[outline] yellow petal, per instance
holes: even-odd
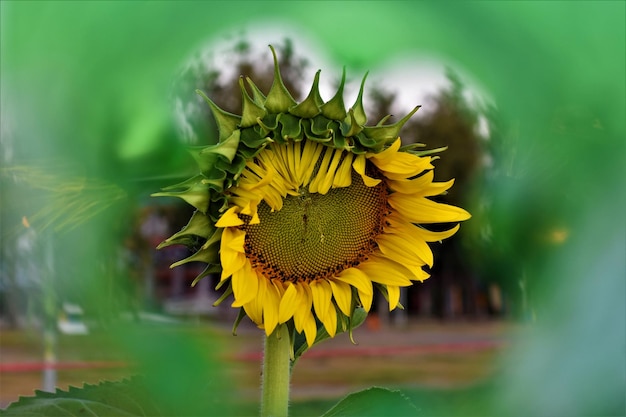
[[[220,260],[222,267],[221,280],[223,280],[242,268],[248,262],[244,252],[245,232],[235,228],[227,228],[223,230],[220,246]]]
[[[469,219],[471,215],[463,209],[455,206],[435,202],[424,197],[414,197],[409,195],[393,193],[389,196],[388,201],[390,205],[409,221],[415,223],[438,223],[457,222]]]
[[[454,184],[454,179],[446,182],[433,182],[434,176],[434,171],[431,170],[418,177],[413,179],[388,180],[388,187],[395,192],[406,194],[410,194],[422,196],[432,196],[441,194],[450,188]]]
[[[260,281],[257,296],[247,303],[243,304],[243,307],[245,311],[247,316],[255,323],[260,326],[263,324],[263,307],[266,303],[264,285]]]
[[[309,193],[315,193],[320,192],[321,186],[325,179],[328,174],[328,167],[330,164],[334,153],[332,148],[328,147],[325,147],[325,152],[315,176],[309,185]]]
[[[394,179],[403,179],[415,176],[427,169],[432,169],[433,167],[430,163],[431,157],[420,157],[416,155],[405,152],[399,152],[401,142],[398,137],[391,146],[379,153],[367,153],[366,155],[383,173],[386,177]]]
[[[238,217],[237,212],[240,209],[236,206],[233,206],[226,211],[220,218],[216,223],[216,227],[229,227],[242,225],[245,223]]]
[[[351,285],[357,289],[363,308],[367,311],[369,311],[371,307],[373,296],[373,289],[371,281],[364,272],[357,268],[349,268],[342,271],[335,279],[342,281]]]
[[[299,181],[298,186],[305,185],[310,182],[310,178],[314,170],[320,155],[324,147],[323,145],[307,140],[304,147],[302,155],[301,164],[302,166],[306,167]]]
[[[324,280],[317,281],[310,282],[310,287],[312,295],[313,301],[313,306],[318,318],[323,322],[325,321],[325,316],[328,311],[328,307],[331,302],[332,294],[332,290],[328,281]]]
[[[260,223],[260,219],[258,215],[257,207],[255,207],[253,213],[252,217],[249,222],[249,225],[259,224]]]
[[[221,255],[222,271],[220,277],[220,281],[222,281],[233,275],[233,274],[241,269],[248,261],[244,254],[236,252],[227,252],[221,251]],[[228,258],[227,262],[223,261]]]
[[[385,233],[377,236],[376,241],[382,253],[387,257],[401,264],[421,265],[426,264],[432,267],[433,263],[433,255],[427,243],[421,239],[416,239],[412,236],[389,233]]]
[[[254,299],[258,294],[258,288],[259,284],[257,274],[251,267],[250,262],[245,262],[244,267],[233,273],[231,280],[234,297],[233,307],[240,307]]]
[[[397,307],[399,303],[400,295],[400,291],[399,287],[391,285],[387,285],[386,288],[387,288],[389,305],[389,311],[391,311]]]
[[[358,290],[359,298],[361,302],[361,305],[366,312],[370,311],[373,299],[373,293],[368,293]]]
[[[412,177],[418,175],[426,170],[433,169],[430,157],[419,157],[415,155],[403,152],[398,152],[393,158],[383,159],[379,159],[372,157],[370,159],[383,173],[387,178],[400,180]]]
[[[297,183],[299,179],[298,174],[298,168],[300,164],[301,157],[300,152],[301,142],[296,142],[291,146],[286,146],[287,160],[290,173],[294,183]]]
[[[381,160],[395,157],[395,155],[398,151],[401,145],[401,139],[397,138],[389,147],[382,151],[377,153],[367,153],[367,158],[372,158],[376,160]]]
[[[306,340],[309,347],[313,345],[317,334],[317,325],[312,313],[311,313],[309,309],[309,313],[306,317],[303,324],[303,328],[305,335]]]
[[[371,281],[387,285],[406,286],[412,285],[410,278],[413,274],[402,265],[392,260],[382,256],[370,255],[370,258],[366,261],[359,264],[358,268],[367,275]]]
[[[342,271],[335,279],[342,281],[351,285],[357,289],[362,306],[366,311],[370,310],[373,298],[373,289],[372,282],[364,272],[357,268],[349,268]]]
[[[271,166],[267,167],[269,169],[263,169],[258,165],[252,162],[248,162],[247,166],[254,178],[249,185],[245,185],[251,189],[258,189],[271,184],[274,179],[276,172]],[[241,179],[238,186],[240,187],[242,186]]]
[[[429,186],[425,187],[420,191],[414,194],[427,197],[428,196],[434,196],[441,195],[453,186],[455,179],[450,180],[445,182],[432,182]]]
[[[351,290],[350,285],[338,280],[330,280],[329,282],[331,286],[334,298],[337,305],[344,315],[349,317],[351,312],[352,294]]]
[[[334,337],[336,333],[337,327],[337,312],[334,305],[330,302],[328,306],[328,311],[326,314],[326,319],[323,323],[330,337]]]
[[[407,221],[400,215],[395,212],[386,218],[390,226],[385,228],[385,232],[405,234],[417,238],[421,239],[427,242],[437,242],[448,238],[454,235],[460,229],[460,224],[457,224],[453,227],[447,230],[441,231],[431,231],[419,226],[413,224]]]
[[[294,313],[294,324],[296,329],[300,332],[304,330],[309,318],[313,316],[312,310],[312,296],[310,288],[308,284],[301,283],[294,284],[298,293],[298,297],[296,309]]]
[[[279,308],[278,319],[278,323],[284,323],[293,317],[297,307],[298,293],[295,287],[292,283],[289,283],[281,299]]]
[[[333,155],[332,161],[327,169],[327,173],[319,186],[318,193],[325,195],[331,188],[335,180],[336,172],[338,166],[341,159],[341,154],[344,153],[340,150],[334,150]]]
[[[373,187],[379,184],[382,180],[370,177],[365,174],[366,160],[366,156],[361,154],[356,156],[352,164],[353,169],[360,175],[365,185],[369,187]]]
[[[273,284],[266,280],[264,280],[266,287],[266,302],[263,307],[263,317],[266,334],[269,336],[274,330],[278,323],[279,309],[280,299],[280,295],[277,288]]]
[[[334,188],[347,187],[351,185],[352,181],[351,169],[352,163],[353,153],[347,152],[341,164],[336,173],[332,186]]]
[[[412,275],[411,280],[422,282],[430,277],[428,273],[423,270],[421,266],[416,266],[410,265],[406,264],[408,265],[404,265],[411,273]]]

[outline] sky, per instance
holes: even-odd
[[[351,106],[356,99],[362,77],[368,73],[365,89],[380,85],[385,91],[396,93],[396,102],[392,110],[395,116],[402,116],[418,105],[423,106],[416,116],[429,111],[433,103],[430,98],[443,88],[449,85],[446,75],[446,69],[452,69],[461,80],[466,88],[465,94],[468,101],[480,105],[493,102],[486,90],[459,64],[433,54],[408,57],[404,54],[398,54],[370,68],[346,68],[347,81],[344,92],[344,99],[347,106]],[[305,68],[302,78],[306,84],[303,90],[307,92],[317,70],[321,70],[320,81],[320,94],[324,100],[328,100],[334,96],[336,83],[341,76],[342,68],[340,63],[333,60],[307,31],[282,22],[277,22],[249,25],[244,29],[225,31],[215,35],[202,44],[198,44],[192,51],[187,62],[181,63],[181,69],[196,62],[199,57],[208,68],[221,68],[221,81],[231,79],[241,74],[232,74],[234,66],[229,63],[237,57],[232,48],[239,41],[244,40],[250,44],[252,53],[267,64],[272,62],[268,44],[278,45],[284,43],[285,33],[289,33],[298,54],[307,58],[309,65]],[[175,118],[182,132],[190,132],[191,126],[186,123],[184,104],[180,100],[176,103]],[[479,127],[482,134],[487,135],[486,122]],[[364,107],[368,109],[367,93],[364,99]],[[295,97],[299,101],[305,97]]]

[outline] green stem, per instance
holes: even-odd
[[[287,417],[288,413],[290,369],[290,343],[287,325],[279,325],[272,334],[266,337],[265,342],[265,349],[263,363],[262,390],[261,417]]]

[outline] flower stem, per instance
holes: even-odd
[[[265,349],[263,363],[261,417],[287,417],[288,413],[290,369],[290,342],[287,325],[279,325],[265,340]]]

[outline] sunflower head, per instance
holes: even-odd
[[[362,101],[365,78],[354,105],[346,111],[343,101],[344,73],[337,94],[326,103],[321,99],[318,87],[320,72],[316,73],[309,95],[300,103],[296,102],[283,84],[274,49],[270,47],[274,58],[274,81],[267,96],[249,79],[239,80],[243,102],[241,116],[225,112],[203,94],[218,124],[219,140],[218,144],[190,149],[200,169],[199,175],[154,195],[180,197],[197,209],[186,226],[159,246],[183,244],[193,249],[193,254],[171,266],[197,261],[206,263],[207,267],[194,282],[212,273],[221,274],[218,287],[227,286],[219,302],[233,295],[232,306],[238,308],[269,335],[280,325],[288,326],[292,334],[304,334],[308,346],[312,345],[321,327],[331,336],[350,327],[356,309],[370,310],[375,289],[385,295],[391,310],[399,306],[400,288],[428,278],[423,266],[433,266],[433,256],[428,244],[452,236],[458,229],[458,223],[445,231],[430,231],[423,225],[437,223],[457,223],[471,217],[464,209],[433,201],[429,198],[446,192],[453,182],[433,182],[432,151],[416,151],[416,147],[401,148],[398,133],[419,106],[395,124],[385,124],[388,116],[373,126],[368,125]]]

